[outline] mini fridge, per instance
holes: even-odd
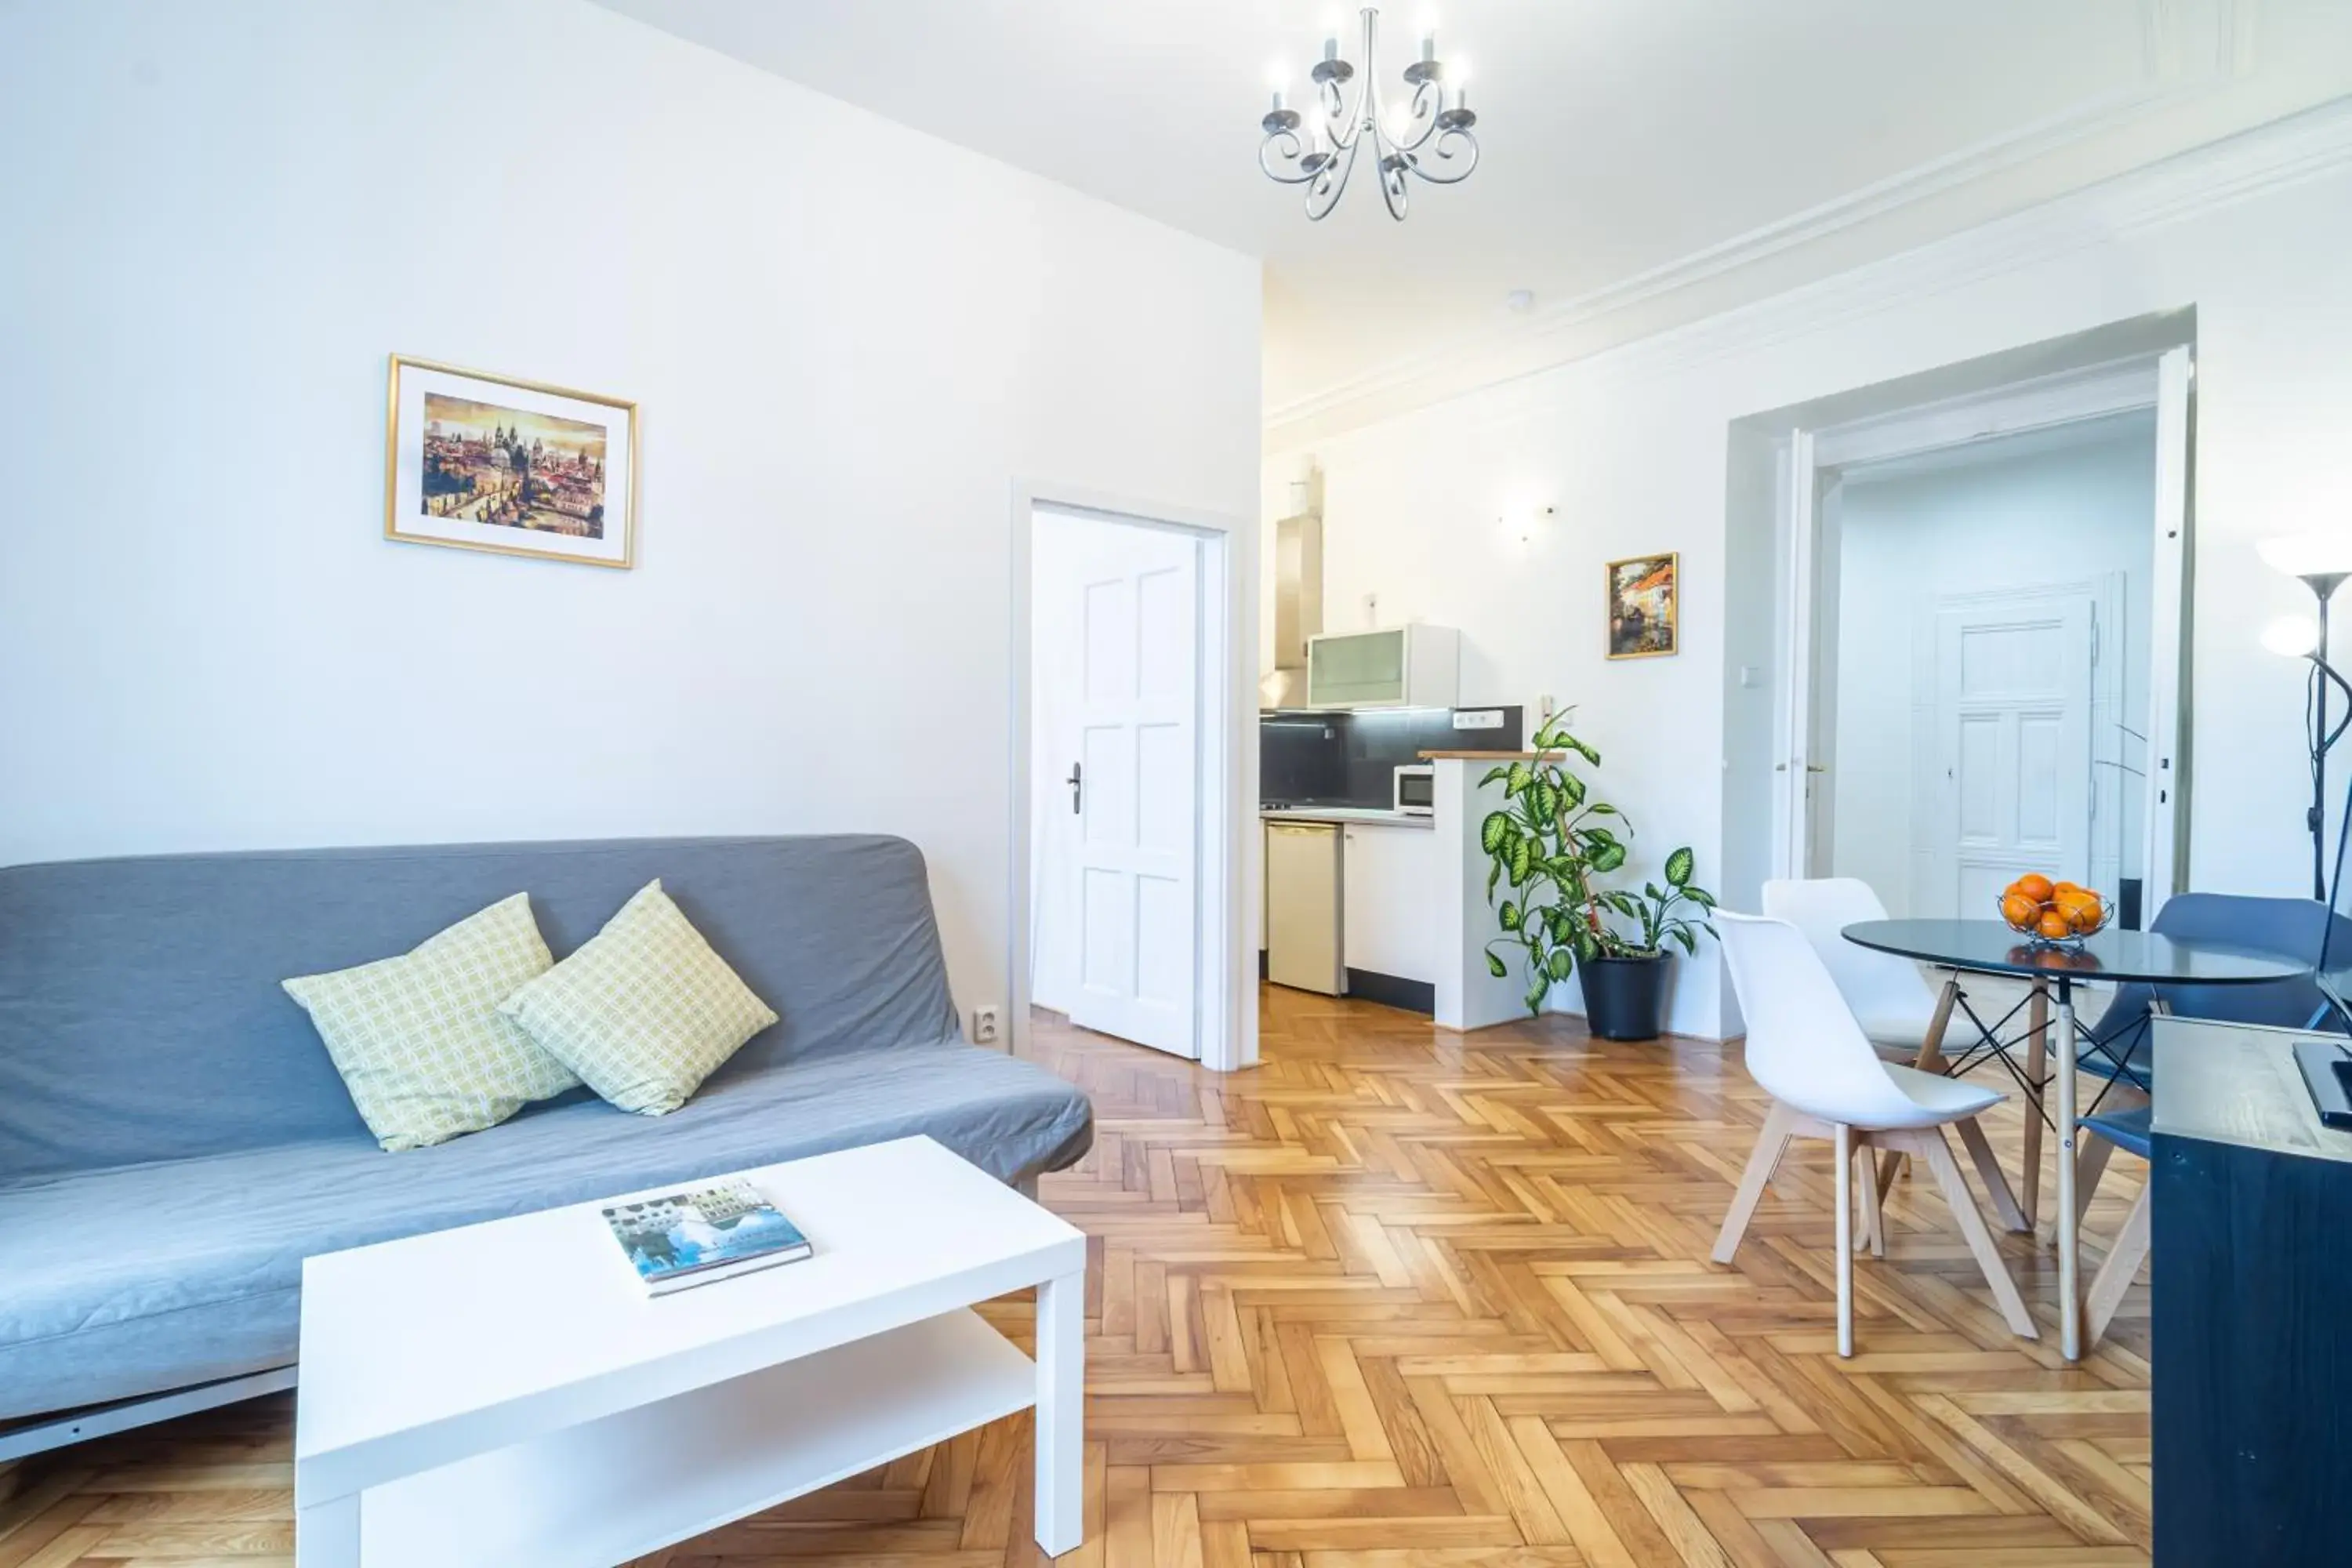
[[[1266,823],[1267,978],[1276,984],[1331,995],[1345,994],[1342,829],[1338,823],[1278,821]]]

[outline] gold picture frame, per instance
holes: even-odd
[[[634,401],[395,354],[390,357],[387,405],[384,538],[394,541],[627,570],[635,565],[639,506],[640,406]]]
[[[1606,597],[1604,628],[1607,658],[1612,660],[1675,656],[1679,650],[1679,552],[1670,552],[1620,559],[1605,563]]]

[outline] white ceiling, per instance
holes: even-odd
[[[598,0],[607,6],[808,86],[1265,259],[1267,420],[1277,427],[1346,418],[1422,366],[1535,332],[1601,321],[1618,339],[1826,275],[2352,90],[2352,0],[1437,0],[1442,57],[1469,63],[1485,162],[1465,185],[1415,188],[1409,221],[1390,220],[1367,170],[1329,220],[1308,223],[1296,190],[1273,185],[1255,165],[1270,64],[1286,61],[1300,85],[1326,26],[1354,13],[1327,0]],[[1406,0],[1386,5],[1381,74],[1393,80],[1428,10]],[[1506,294],[1532,290],[1533,311],[1507,312]]]

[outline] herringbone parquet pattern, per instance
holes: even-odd
[[[1036,1053],[1096,1097],[1099,1142],[1083,1167],[1045,1182],[1045,1199],[1096,1238],[1089,1300],[1088,1541],[1070,1561],[1111,1568],[1404,1568],[1404,1564],[1736,1565],[1739,1568],[2101,1568],[2148,1561],[2146,1310],[2136,1295],[2098,1352],[2077,1370],[2006,1331],[1940,1202],[1903,1177],[1890,1204],[1891,1257],[1858,1265],[1860,1355],[1834,1357],[1828,1154],[1795,1154],[1732,1271],[1704,1261],[1763,1109],[1736,1055],[1702,1044],[1601,1045],[1560,1021],[1454,1037],[1388,1009],[1272,992],[1262,1068],[1229,1079],[1041,1020]],[[289,1405],[278,1401],[220,1412],[48,1458],[0,1511],[0,1568],[222,1568],[290,1562]],[[667,1568],[1030,1563],[1025,1422],[1011,1420],[647,1561]],[[2053,1270],[2021,1237],[2002,1244],[2039,1318],[2053,1321]],[[2139,1173],[2119,1170],[2092,1215],[2095,1237],[2113,1232]],[[2020,1122],[2013,1110],[1990,1129],[2013,1166]],[[1028,1330],[1019,1301],[990,1310],[1010,1334]]]

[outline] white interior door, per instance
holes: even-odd
[[[2148,731],[2144,826],[2142,924],[2147,924],[2168,898],[2183,887],[2188,868],[2186,830],[2189,819],[2181,797],[2188,784],[2182,697],[2189,647],[2183,619],[2188,548],[2193,523],[2191,453],[2194,424],[2194,374],[2190,349],[2171,349],[2158,359],[2154,553],[2151,578],[2151,663],[2148,684]]]
[[[1080,824],[1070,907],[1076,911],[1076,973],[1069,1016],[1081,1026],[1185,1057],[1197,1055],[1194,1023],[1200,616],[1196,543],[1181,534],[1106,524],[1121,537],[1076,584],[1080,637],[1079,703],[1072,798]]]
[[[1991,601],[1938,612],[1936,662],[1938,772],[1932,872],[1915,894],[1916,915],[1991,919],[2005,885],[2028,871],[2085,883],[2091,876],[2093,597],[2085,595]]]

